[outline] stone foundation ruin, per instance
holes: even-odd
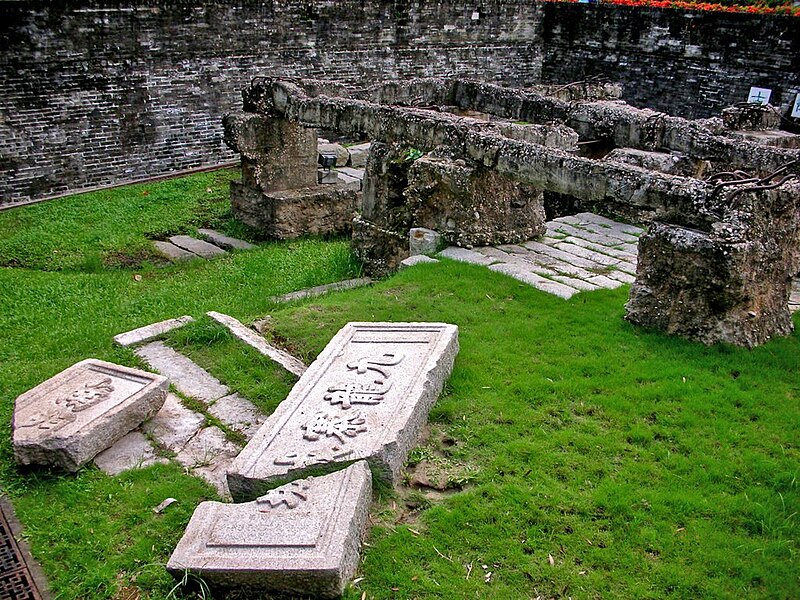
[[[535,238],[543,233],[545,218],[582,210],[651,226],[642,239],[637,276],[626,308],[628,320],[708,343],[722,342],[752,346],[792,330],[788,301],[791,278],[800,271],[800,156],[798,136],[776,131],[769,110],[748,105],[729,108],[721,118],[692,121],[625,105],[614,86],[592,85],[514,89],[457,79],[421,79],[357,89],[331,82],[259,78],[244,91],[244,112],[225,116],[226,143],[242,155],[242,181],[231,186],[234,215],[275,237],[286,238],[312,233],[337,233],[352,227],[353,247],[370,275],[388,274],[408,255],[408,237],[412,227],[436,230],[448,244],[466,247],[519,242]],[[361,193],[348,184],[318,185],[316,128],[357,141],[371,140]]]

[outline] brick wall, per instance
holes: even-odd
[[[741,99],[741,89],[755,83],[785,90],[798,84],[798,19],[734,15],[691,15],[681,12],[589,5],[543,5],[531,0],[414,1],[348,0],[57,0],[0,1],[0,164],[0,206],[62,193],[226,162],[236,158],[222,143],[221,115],[240,106],[240,90],[256,74],[320,77],[360,83],[392,78],[453,74],[519,86],[545,81],[565,83],[599,72],[625,83],[625,96],[630,102],[689,116],[717,113],[720,107]]]

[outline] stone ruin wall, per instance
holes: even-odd
[[[488,0],[480,3],[454,2],[387,3],[370,0],[264,2],[252,0],[182,3],[153,0],[0,1],[0,36],[5,50],[0,61],[0,207],[72,191],[233,161],[235,157],[222,142],[221,116],[238,107],[240,91],[258,74],[327,78],[356,83],[424,76],[467,76],[512,86],[527,86],[540,81],[565,83],[600,73],[624,85],[624,97],[633,104],[654,107],[685,116],[707,116],[741,98],[751,84],[764,84],[786,101],[797,91],[798,19],[752,15],[697,14],[680,11],[603,6],[546,5],[528,0]]]
[[[428,79],[356,89],[330,82],[264,79],[253,83],[244,93],[244,111],[225,117],[226,139],[233,150],[243,151],[243,164],[256,164],[243,170],[243,181],[232,186],[232,205],[240,218],[252,217],[240,207],[260,197],[270,205],[263,220],[272,222],[308,197],[324,196],[323,185],[306,186],[314,167],[314,135],[300,130],[320,128],[358,139],[372,139],[363,191],[344,204],[324,203],[326,210],[341,210],[341,223],[353,216],[353,247],[369,272],[380,275],[391,271],[407,254],[412,228],[436,229],[448,243],[464,246],[515,243],[542,235],[548,194],[610,215],[652,224],[640,243],[639,267],[626,312],[631,321],[708,343],[725,342],[751,347],[793,330],[788,305],[790,282],[800,269],[800,138],[791,134],[774,139],[774,114],[756,106],[730,108],[719,119],[689,120],[631,106],[614,99],[608,85],[583,88],[590,100],[562,100],[563,90],[535,89],[520,90],[456,79]],[[297,162],[293,146],[279,130],[305,140],[309,177],[296,173],[282,184],[295,188],[291,202],[275,194],[272,175]],[[277,237],[290,237],[306,233],[285,230]],[[270,147],[291,149],[283,157]],[[327,188],[337,194],[341,184]]]

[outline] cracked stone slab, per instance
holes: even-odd
[[[177,235],[169,238],[169,241],[176,246],[203,258],[209,259],[226,253],[226,251],[208,242],[184,235]]]
[[[177,578],[183,577],[187,569],[215,588],[245,587],[257,592],[266,591],[327,598],[339,598],[358,565],[360,544],[364,533],[371,497],[371,475],[366,463],[362,461],[332,474],[299,480],[275,489],[253,501],[237,504],[203,502],[197,507],[183,535],[167,564],[167,570]]]
[[[153,243],[157,252],[169,260],[175,262],[199,258],[196,254],[192,253],[169,242],[161,241],[154,241]]]
[[[204,415],[191,410],[184,406],[176,394],[168,393],[164,404],[154,417],[142,425],[144,432],[152,436],[157,442],[170,451],[177,453],[181,451],[187,443],[203,426],[205,422]]]
[[[23,394],[16,399],[12,422],[14,455],[17,462],[23,465],[51,465],[73,472],[156,413],[164,403],[169,383],[165,377],[95,359],[87,359],[74,365]]]
[[[254,245],[242,240],[228,236],[212,229],[200,228],[202,229],[198,229],[198,233],[203,239],[220,248],[228,250],[228,249],[245,250],[257,248]]]
[[[129,470],[142,468],[156,464],[164,464],[170,462],[166,459],[158,457],[152,443],[140,431],[132,431],[120,439],[109,448],[97,455],[94,460],[96,466],[107,474],[113,476]]]
[[[209,409],[209,413],[218,419],[228,427],[244,435],[249,441],[258,429],[266,420],[266,416],[250,401],[238,394],[234,393],[219,399]]]
[[[465,262],[482,266],[487,266],[492,264],[497,261],[490,257],[485,256],[478,252],[464,248],[452,246],[440,251],[439,255],[456,261]]]
[[[217,427],[208,427],[200,430],[175,457],[176,461],[194,474],[204,479],[212,485],[223,498],[230,498],[226,478],[226,472],[239,450],[232,442],[228,440],[223,431]]]
[[[304,476],[311,469],[330,469],[335,465],[366,459],[380,476],[392,483],[399,480],[401,468],[410,450],[415,444],[429,412],[451,371],[458,349],[458,330],[456,326],[442,323],[349,323],[339,331],[233,463],[228,474],[229,489],[236,500],[249,500],[280,482]]]
[[[271,345],[261,336],[244,325],[234,318],[224,314],[213,311],[208,311],[208,316],[229,329],[234,336],[246,343],[281,366],[288,371],[299,377],[304,373],[307,368],[303,362],[284,351]]]
[[[204,402],[209,403],[230,393],[229,389],[206,371],[188,358],[161,342],[151,342],[134,350],[137,356],[143,359],[151,368],[168,377],[175,386],[181,393]]]
[[[126,347],[149,341],[168,332],[181,327],[186,324],[195,320],[190,316],[187,315],[173,319],[169,319],[148,325],[126,332],[114,336],[114,341],[119,345]]]

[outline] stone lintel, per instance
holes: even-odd
[[[375,473],[392,483],[396,483],[408,453],[415,444],[429,412],[450,373],[458,350],[457,326],[440,323],[350,323],[339,331],[233,463],[228,472],[228,484],[236,501],[250,500],[279,483],[363,459],[369,461]]]
[[[203,502],[197,508],[166,567],[176,577],[181,578],[187,570],[196,574],[213,587],[243,587],[258,591],[271,591],[331,598],[339,597],[358,566],[359,549],[371,499],[371,475],[367,464],[363,460],[333,474],[299,480],[275,489],[254,501],[237,504]]]
[[[94,359],[87,359],[72,366],[18,397],[16,401],[12,423],[14,453],[17,463],[24,465],[52,465],[73,472],[155,414],[164,403],[168,387],[168,379],[162,376]]]

